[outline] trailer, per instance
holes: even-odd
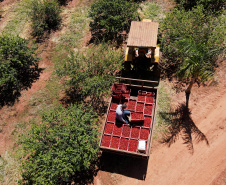
[[[146,158],[148,159],[150,153],[153,131],[155,119],[155,115],[157,103],[157,88],[148,86],[144,86],[145,83],[158,83],[157,81],[139,80],[140,79],[121,78],[119,77],[120,80],[125,80],[130,82],[128,83],[114,83],[112,87],[112,94],[106,117],[105,122],[99,145],[99,147],[102,151],[113,152],[124,155],[129,155]],[[116,109],[118,104],[123,104],[123,103],[127,104],[127,109],[131,111],[131,120],[130,124],[125,124],[121,123],[116,120]],[[141,85],[134,85],[130,83],[135,81],[141,83]]]

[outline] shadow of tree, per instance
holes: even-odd
[[[32,84],[33,83],[39,78],[40,74],[44,69],[43,68],[33,67],[35,68],[31,68],[23,70],[20,74],[17,80],[18,80],[18,87],[14,87],[13,85],[6,84],[6,85],[1,87],[0,98],[0,108],[5,105],[10,105],[10,106],[14,105],[15,102],[19,100],[18,99],[21,95],[21,91],[24,90],[28,90],[26,89],[31,88]]]
[[[108,37],[106,36],[102,30],[99,30],[91,33],[91,37],[87,44],[87,46],[91,44],[95,44],[96,45],[100,44],[104,42],[111,44],[114,44],[116,48],[119,48],[120,47],[125,43],[126,39],[126,34],[118,34],[116,38]]]
[[[100,170],[109,172],[114,173],[122,174],[122,175],[134,178],[141,180],[145,180],[147,171],[148,161],[147,159],[134,157],[130,156],[120,155],[115,153],[103,152],[101,157],[100,158],[100,164],[99,168]]]
[[[85,96],[85,97],[82,96],[75,91],[73,90],[70,90],[66,91],[66,96],[64,96],[61,100],[62,104],[67,105],[65,106],[72,104],[80,104],[78,103],[90,104],[98,115],[99,116],[103,116],[107,111],[108,106],[108,102],[104,100],[104,96],[96,97]]]
[[[174,112],[168,113],[160,113],[160,115],[165,121],[169,123],[169,127],[168,128],[169,132],[165,135],[161,143],[165,143],[169,146],[175,142],[178,138],[180,133],[184,142],[187,146],[190,152],[193,154],[194,150],[193,144],[193,140],[192,135],[196,136],[195,137],[195,141],[199,142],[201,141],[205,141],[208,146],[209,144],[208,140],[206,137],[198,128],[195,124],[190,116],[191,113],[185,104],[181,104]]]
[[[89,169],[87,170],[82,171],[75,173],[77,174],[73,176],[67,181],[69,182],[65,182],[61,184],[73,184],[82,185],[93,184],[94,178],[97,174],[97,173],[99,170],[98,168],[99,164],[99,160],[100,159],[96,160],[91,164]]]

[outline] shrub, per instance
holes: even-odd
[[[225,5],[225,0],[188,0],[190,1],[184,0],[176,0],[177,3],[179,3],[179,5],[184,7],[186,10],[190,10],[196,6],[198,5],[202,5],[208,14],[209,13],[211,12],[218,13],[218,11],[222,11],[224,9]]]
[[[65,181],[73,176],[78,177],[79,172],[84,172],[90,168],[90,164],[97,158],[98,152],[98,127],[96,124],[96,115],[90,106],[85,107],[82,105],[76,105],[65,108],[60,105],[49,110],[49,112],[43,112],[42,121],[40,124],[34,124],[28,134],[20,137],[20,142],[25,152],[21,167],[22,171],[22,178],[20,181],[21,184],[40,184],[47,185],[45,184],[54,185],[61,184]]]
[[[61,10],[57,0],[31,0],[33,1],[29,2],[30,12],[29,11],[31,18],[33,31],[33,35],[37,37],[39,39],[43,37],[43,36],[46,32],[50,32],[51,30],[55,30],[59,27],[61,20],[60,14]]]
[[[12,101],[20,94],[21,88],[25,88],[30,86],[33,81],[37,77],[38,59],[34,54],[34,48],[29,48],[26,40],[21,38],[17,36],[9,36],[5,35],[0,37],[0,101],[2,105],[6,102]]]
[[[93,21],[90,24],[92,34],[98,38],[99,39],[111,40],[116,38],[118,33],[124,30],[128,32],[130,27],[131,21],[136,20],[138,19],[138,15],[137,11],[138,7],[138,4],[129,2],[126,0],[98,0],[100,1],[95,1],[91,6],[91,8],[89,14]]]
[[[72,92],[83,97],[90,96],[94,98],[99,97],[103,94],[109,90],[109,88],[114,81],[114,75],[122,69],[122,50],[113,50],[105,43],[96,46],[93,46],[85,51],[85,54],[77,54],[71,53],[70,57],[63,61],[63,64],[57,67],[57,73],[61,76],[65,76],[69,77],[67,84],[71,91]]]

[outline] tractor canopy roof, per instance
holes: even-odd
[[[128,38],[127,45],[128,47],[151,48],[156,48],[157,43],[157,39],[158,29],[159,23],[153,22],[146,22],[132,21]]]

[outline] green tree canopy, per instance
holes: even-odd
[[[203,52],[196,50],[199,54],[196,55],[197,58],[201,53],[200,60],[202,56],[202,60],[198,62],[205,62],[210,60],[210,53],[212,57],[212,64],[215,64],[216,55],[224,48],[224,40],[225,30],[223,24],[225,23],[225,19],[223,15],[216,17],[212,15],[207,16],[204,14],[204,10],[202,6],[198,6],[197,8],[194,8],[190,11],[186,11],[183,9],[176,9],[171,13],[169,13],[160,25],[160,29],[161,37],[160,37],[164,60],[167,66],[173,68],[174,68],[176,72],[179,68],[184,66],[185,62],[183,60],[185,56],[193,58],[195,56],[188,54],[188,51],[196,51],[192,49],[186,50],[189,48],[187,46],[195,47],[196,49],[200,49],[204,51]],[[186,40],[189,43],[184,44]],[[182,47],[188,45],[184,48]],[[187,52],[183,51],[187,50]]]
[[[162,65],[165,65],[166,69],[170,69],[171,75],[175,75],[181,79],[186,80],[188,83],[190,80],[190,84],[186,92],[188,94],[190,94],[191,88],[194,82],[204,82],[212,77],[213,77],[216,65],[217,58],[220,53],[225,47],[224,39],[225,37],[225,31],[224,27],[225,23],[225,16],[221,15],[216,17],[212,14],[206,16],[203,6],[200,5],[187,12],[185,9],[174,9],[172,13],[169,13],[160,25],[160,32],[162,37],[160,37],[162,50],[163,54],[163,61]]]
[[[28,47],[28,41],[18,36],[12,36],[2,35],[0,38],[0,100],[1,104],[12,101],[20,94],[20,89],[30,87],[31,83],[37,78],[38,74],[37,67],[38,69],[38,59],[34,53],[34,48]]]
[[[118,33],[124,30],[128,32],[130,27],[131,21],[136,20],[138,19],[138,15],[137,11],[138,7],[138,4],[125,0],[98,0],[93,3],[90,10],[89,15],[92,19],[90,25],[92,33],[95,36],[99,39],[102,38],[107,40],[111,40],[116,38]]]
[[[20,180],[20,184],[40,184],[47,185],[45,184],[53,185],[62,184],[63,181],[73,176],[77,177],[80,172],[88,170],[92,162],[97,158],[98,152],[98,135],[97,116],[90,106],[76,105],[65,108],[60,105],[43,114],[42,121],[40,124],[35,123],[32,127],[28,134],[21,136],[20,141],[24,150],[24,158],[21,166],[22,172],[22,180]]]

